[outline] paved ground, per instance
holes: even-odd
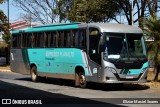
[[[57,107],[61,104],[68,104],[71,106],[78,106],[82,107],[87,106],[108,106],[123,106],[146,107],[155,106],[159,107],[160,106],[157,104],[135,104],[123,104],[123,102],[128,103],[132,103],[133,100],[141,101],[141,103],[145,103],[148,101],[159,101],[159,105],[160,104],[160,90],[155,89],[151,89],[148,87],[143,85],[135,84],[134,85],[126,84],[122,87],[119,87],[115,85],[105,85],[99,84],[89,83],[87,88],[86,89],[82,89],[75,87],[74,88],[74,83],[75,82],[66,80],[48,79],[42,79],[42,81],[37,83],[31,82],[30,76],[23,75],[10,72],[0,72],[0,98],[2,99],[7,98],[5,99],[11,98],[12,100],[15,99],[41,99],[43,104],[45,103],[50,104],[58,104]],[[139,98],[144,98],[142,99],[137,99]],[[154,99],[149,99],[151,98],[156,98]],[[67,105],[62,105],[65,106]]]

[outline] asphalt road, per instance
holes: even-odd
[[[46,106],[50,105],[63,106],[73,106],[86,107],[90,106],[94,107],[109,106],[120,106],[125,107],[129,106],[138,107],[149,107],[154,105],[154,107],[159,107],[160,102],[160,90],[152,89],[146,86],[137,84],[133,85],[129,84],[125,84],[122,88],[117,85],[111,85],[101,84],[89,83],[86,89],[82,89],[77,87],[74,87],[74,82],[72,81],[67,80],[51,79],[43,79],[39,82],[35,83],[31,81],[30,76],[7,72],[0,72],[0,99],[11,99],[12,103],[12,106],[17,103],[18,100],[24,101],[27,100],[34,100],[41,101],[42,104],[48,104],[44,106]],[[136,101],[140,102],[142,104],[137,104],[137,102]],[[0,107],[4,106],[5,105],[0,105]],[[158,102],[159,104],[154,104],[157,103]]]

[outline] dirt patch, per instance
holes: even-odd
[[[160,89],[160,82],[146,82],[148,83],[144,83],[144,85],[148,86],[152,89]]]
[[[145,83],[138,83],[141,85],[147,86],[151,88],[152,89],[160,89],[160,73],[158,77],[158,82],[155,82],[153,81],[155,76],[155,72],[152,70],[150,71],[148,71],[147,80],[147,82]]]
[[[148,81],[153,81],[155,76],[155,72],[153,71],[148,71],[147,80]],[[158,81],[160,81],[160,74],[159,72]]]
[[[0,66],[0,70],[10,70],[10,66]]]

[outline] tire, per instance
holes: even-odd
[[[31,79],[33,82],[37,82],[38,81],[37,68],[36,66],[33,66],[30,71],[31,75]]]
[[[87,84],[86,79],[84,72],[80,72],[79,75],[79,84],[80,88],[85,88]]]

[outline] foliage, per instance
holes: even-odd
[[[155,42],[150,42],[148,45],[148,52],[150,56],[148,57],[151,57],[153,59],[155,68],[156,68],[156,75],[154,80],[157,81],[158,79],[158,74],[160,71],[160,29],[159,31],[160,25],[160,19],[156,17],[158,16],[154,15],[152,16],[151,16],[145,19],[144,22],[144,30],[147,32],[146,35],[149,39],[153,39],[154,41]]]
[[[4,3],[5,1],[4,0],[0,0],[0,4]]]
[[[70,10],[68,14],[68,18],[70,21],[91,22],[104,22],[112,20],[110,19],[114,17],[115,17],[116,14],[120,11],[116,4],[115,0],[107,0],[109,1],[103,0],[93,0],[95,1],[91,0],[74,0],[73,4],[71,8],[71,12]]]
[[[0,28],[2,31],[3,33],[4,31],[3,39],[7,45],[10,45],[10,34],[8,25],[8,21],[6,15],[2,12],[4,11],[0,10]],[[3,3],[4,1],[5,0],[0,0],[0,3]]]
[[[117,4],[118,4],[117,6],[121,8],[122,15],[124,15],[127,20],[128,24],[131,25],[132,23],[132,11],[133,13],[133,23],[137,23],[137,21],[139,25],[142,29],[143,27],[143,20],[144,18],[149,16],[149,15],[153,16],[153,14],[157,12],[160,7],[159,5],[158,7],[158,3],[160,3],[160,1],[154,0],[133,0],[133,11],[132,10],[132,2],[131,2],[132,0],[117,0]],[[119,23],[121,22],[117,20],[117,17],[115,17],[114,20],[118,22]],[[134,17],[137,16],[139,17]]]
[[[119,16],[124,16],[127,20],[128,24],[131,25],[132,23],[132,0],[13,0],[13,4],[26,12],[21,14],[21,15],[24,19],[29,20],[35,22],[35,21],[39,21],[43,24],[55,23],[59,22],[59,23],[68,21],[85,22],[108,22],[112,20],[115,20],[116,22],[121,23],[121,20],[118,20]],[[144,17],[148,17],[150,15],[154,16],[153,15],[153,13],[157,12],[160,7],[158,4],[160,1],[158,0],[133,0],[133,12],[134,16],[133,21],[135,23],[139,22],[138,23],[141,28],[143,28],[143,21]]]
[[[68,19],[67,14],[71,8],[71,6],[73,2],[73,0],[59,0],[59,2],[57,2],[57,6],[54,10],[54,13],[59,16],[59,22],[64,22],[62,21],[66,22]]]
[[[21,8],[24,12],[26,12],[21,14],[22,18],[28,20],[28,19],[34,21],[38,21],[42,23],[43,24],[47,24],[59,22],[62,22],[62,20],[66,20],[66,14],[67,8],[66,8],[68,4],[69,2],[70,4],[70,0],[13,0],[13,5],[20,8],[20,10]]]

